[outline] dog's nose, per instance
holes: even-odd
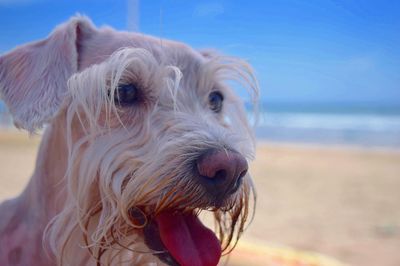
[[[242,179],[248,171],[248,165],[246,160],[242,155],[237,152],[228,150],[219,150],[213,149],[205,152],[197,161],[197,169],[200,176],[201,183],[203,184],[209,193],[218,198],[234,193],[240,186]]]

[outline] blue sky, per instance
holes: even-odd
[[[0,0],[0,52],[3,53],[19,44],[45,37],[56,25],[66,20],[77,12],[88,15],[98,26],[106,24],[121,30],[132,28],[132,21],[144,33],[160,36],[185,42],[197,48],[213,47],[225,53],[245,58],[254,66],[262,88],[261,94],[263,101],[291,103],[346,103],[392,105],[400,105],[400,1],[309,0],[221,1],[190,1],[186,0],[155,1],[145,0],[139,1],[138,19],[128,19],[128,1],[84,0],[47,1],[43,0]]]

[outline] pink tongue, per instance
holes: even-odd
[[[163,212],[156,216],[156,221],[158,225],[161,240],[170,253],[179,264],[183,266],[213,266],[217,265],[221,256],[221,246],[219,241],[213,232],[202,224],[196,216],[191,214],[177,214],[170,212]]]

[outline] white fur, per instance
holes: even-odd
[[[35,92],[26,94],[28,99],[15,100],[12,90],[15,85],[11,79],[17,71],[10,76],[8,71],[3,69],[5,62],[12,59],[14,51],[0,59],[0,89],[17,122],[32,131],[46,121],[50,122],[46,131],[33,183],[51,180],[52,186],[45,187],[30,185],[27,190],[36,195],[44,189],[52,190],[46,200],[55,202],[47,219],[41,222],[44,246],[50,251],[49,257],[36,262],[50,265],[54,259],[61,265],[87,265],[97,263],[119,265],[124,262],[136,265],[153,262],[161,263],[152,254],[163,251],[151,251],[144,245],[141,230],[145,224],[136,224],[128,214],[132,208],[145,206],[143,218],[168,208],[199,212],[209,203],[204,188],[193,181],[189,165],[204,151],[211,148],[236,150],[249,160],[254,158],[255,144],[252,130],[248,123],[242,102],[229,86],[229,80],[238,81],[248,89],[256,100],[258,92],[258,85],[248,64],[238,59],[212,54],[204,56],[188,47],[175,43],[160,43],[146,37],[135,42],[144,44],[130,46],[128,41],[121,42],[105,60],[98,60],[77,72],[78,65],[60,72],[72,75],[68,79],[60,78],[58,82],[65,82],[66,89],[60,89],[63,85],[50,84]],[[228,250],[242,232],[253,188],[251,177],[247,174],[240,189],[225,201],[225,207],[210,210],[214,215],[221,242]],[[117,105],[113,99],[119,84],[133,83],[142,91],[143,99],[133,106],[123,107]],[[208,94],[215,89],[224,93],[224,107],[221,113],[217,114],[210,110],[208,104]],[[32,97],[39,97],[44,92],[52,99],[49,110],[30,117],[26,112],[48,103],[38,98],[28,105]],[[84,44],[79,53],[81,68],[90,61]],[[89,37],[96,40],[102,34],[110,34],[109,28]],[[0,261],[7,265],[7,254],[0,251]],[[84,37],[76,35],[68,38],[68,44]],[[0,248],[5,234],[0,225]],[[125,35],[115,35],[115,40],[123,40]],[[43,172],[51,168],[52,176]],[[85,25],[92,27],[90,22],[79,22]],[[15,204],[26,206],[26,201]],[[48,59],[45,64],[53,64]],[[57,75],[50,71],[47,75]],[[38,65],[44,64],[40,59]]]

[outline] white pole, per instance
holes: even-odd
[[[139,19],[140,21],[139,12],[139,0],[127,0],[127,30],[130,31],[135,31],[135,32],[139,31]]]

